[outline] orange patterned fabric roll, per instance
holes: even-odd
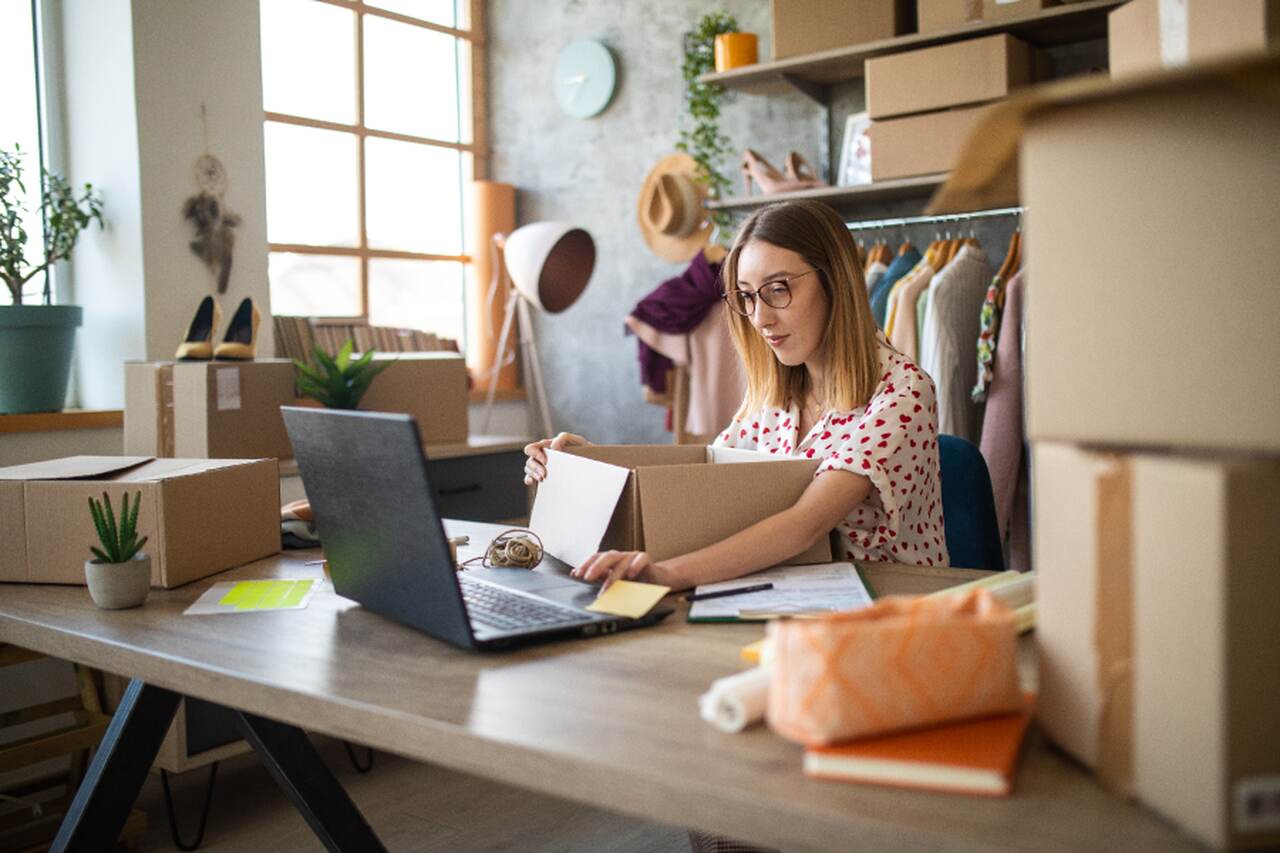
[[[773,654],[774,677],[770,690],[767,717],[770,726],[783,737],[815,747],[871,735],[982,715],[1016,711],[1022,707],[1016,667],[1016,616],[983,588],[966,594],[940,598],[887,597],[869,608],[811,620],[782,620],[769,623],[766,634]]]

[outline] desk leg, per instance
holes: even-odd
[[[130,682],[51,846],[53,852],[105,849],[119,836],[178,707],[181,695],[135,680]]]
[[[358,809],[324,763],[305,734],[297,727],[265,719],[246,712],[237,712],[242,732],[281,787],[329,851],[382,851],[386,850]]]

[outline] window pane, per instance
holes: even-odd
[[[455,0],[366,0],[366,5],[376,7],[440,25],[452,27],[465,26],[465,21],[460,21],[457,13]]]
[[[366,139],[366,176],[367,231],[370,247],[437,254],[458,255],[462,253],[462,218],[461,214],[462,158],[458,151],[419,144],[373,138]]]
[[[17,194],[25,213],[21,218],[23,228],[29,236],[25,245],[25,257],[28,264],[36,265],[42,262],[42,228],[39,214],[40,166],[35,62],[30,2],[0,2],[0,80],[4,84],[3,107],[0,111],[0,148],[13,154],[15,142],[22,152],[20,160],[26,192]],[[23,290],[25,303],[39,303],[44,284],[44,274],[28,280]],[[12,301],[7,287],[0,285],[0,304],[8,304]]]
[[[356,247],[359,241],[357,156],[357,137],[353,134],[268,122],[264,127],[268,238],[270,242],[331,246]]]
[[[272,313],[276,315],[303,316],[361,316],[360,277],[360,260],[354,257],[272,252],[269,256],[269,276]]]
[[[262,0],[260,15],[262,36],[263,100],[265,110],[330,121],[352,124],[356,121],[355,72],[355,12],[311,0]]]
[[[373,258],[369,264],[369,318],[371,324],[422,329],[462,343],[465,328],[463,269],[461,263]]]
[[[365,122],[367,127],[446,141],[459,142],[457,57],[454,37],[410,25],[367,15],[364,22],[365,44]]]

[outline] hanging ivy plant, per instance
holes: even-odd
[[[722,85],[699,82],[698,77],[714,70],[714,38],[719,34],[739,31],[736,18],[724,12],[715,12],[704,16],[694,29],[683,35],[684,56],[682,66],[682,74],[685,84],[686,114],[683,118],[677,150],[689,153],[697,164],[700,178],[707,187],[709,198],[723,198],[731,182],[722,172],[723,158],[732,151],[729,139],[719,131],[720,106],[727,92]],[[731,218],[726,211],[712,212],[712,220],[723,229],[729,227]]]

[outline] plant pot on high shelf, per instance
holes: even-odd
[[[82,324],[83,308],[73,305],[7,305],[0,307],[0,401],[0,414],[61,411],[66,399],[76,328]]]

